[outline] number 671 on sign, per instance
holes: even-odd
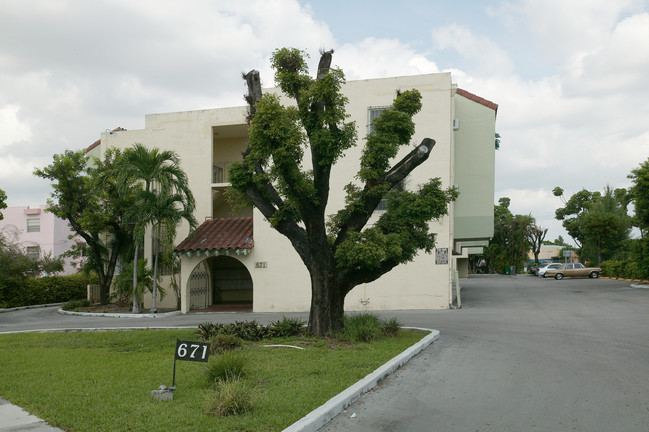
[[[208,362],[210,344],[201,342],[177,340],[175,355],[175,359],[178,360],[202,362]]]

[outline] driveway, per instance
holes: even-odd
[[[628,432],[649,431],[649,290],[633,288],[626,282],[603,279],[565,279],[561,281],[521,275],[473,277],[463,281],[463,310],[397,313],[406,324],[435,328],[441,331],[441,339],[384,382],[380,388],[369,393],[319,432],[400,431],[461,431],[465,432],[506,431],[549,431]]]

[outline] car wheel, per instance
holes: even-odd
[[[545,272],[542,276],[543,278],[547,278],[547,274]]]
[[[599,277],[599,273],[596,271],[594,271],[589,274],[590,279],[591,278],[597,278]]]
[[[562,273],[558,273],[555,275],[555,279],[560,280],[564,278],[562,277],[564,277]]]

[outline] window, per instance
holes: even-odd
[[[372,107],[368,108],[368,134],[372,134],[373,132],[373,127],[372,125],[375,119],[379,117],[383,111],[387,109],[389,107]]]
[[[30,218],[32,219],[27,219],[27,231],[28,233],[33,232],[40,232],[40,219],[38,218]]]
[[[406,183],[407,177],[401,181],[394,186],[393,186],[392,190],[399,191],[405,191],[406,189]],[[384,197],[379,203],[375,210],[379,212],[388,210],[387,209],[387,198]]]
[[[40,247],[38,246],[27,246],[26,249],[26,256],[32,259],[36,260],[40,258]]]

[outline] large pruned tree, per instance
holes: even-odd
[[[67,150],[64,154],[54,155],[52,164],[42,169],[35,169],[34,175],[52,181],[53,192],[48,200],[48,211],[62,219],[67,220],[72,230],[85,241],[89,251],[89,257],[98,276],[100,288],[100,302],[106,305],[109,301],[110,287],[118,259],[132,247],[132,222],[126,218],[127,210],[135,204],[133,191],[123,191],[116,182],[116,177],[106,173],[114,173],[116,164],[121,156],[118,150],[108,150],[102,160],[95,159],[93,164],[89,164],[88,156],[84,150],[76,151]]]
[[[325,335],[342,329],[345,296],[357,285],[374,281],[400,264],[412,260],[421,249],[431,252],[435,244],[435,235],[429,231],[429,221],[447,214],[448,203],[456,197],[455,190],[442,188],[438,178],[419,186],[415,192],[398,187],[410,172],[427,160],[435,143],[434,139],[426,138],[398,162],[392,163],[401,145],[409,145],[415,128],[412,118],[421,108],[421,94],[416,90],[397,92],[391,108],[384,111],[373,123],[373,131],[367,137],[360,161],[357,182],[346,185],[346,206],[327,220],[326,209],[329,197],[331,168],[356,142],[356,125],[348,121],[345,107],[347,100],[340,90],[345,81],[342,70],[330,67],[333,51],[322,52],[315,79],[309,75],[304,52],[285,48],[274,52],[272,59],[276,82],[285,95],[295,100],[295,106],[283,106],[275,94],[262,94],[259,72],[253,70],[243,76],[247,81],[250,129],[249,144],[242,161],[230,167],[231,199],[238,203],[244,200],[258,208],[276,230],[287,237],[309,271],[311,282],[311,302],[308,329],[318,335]],[[387,209],[373,225],[367,225],[373,213],[383,198],[387,198]]]

